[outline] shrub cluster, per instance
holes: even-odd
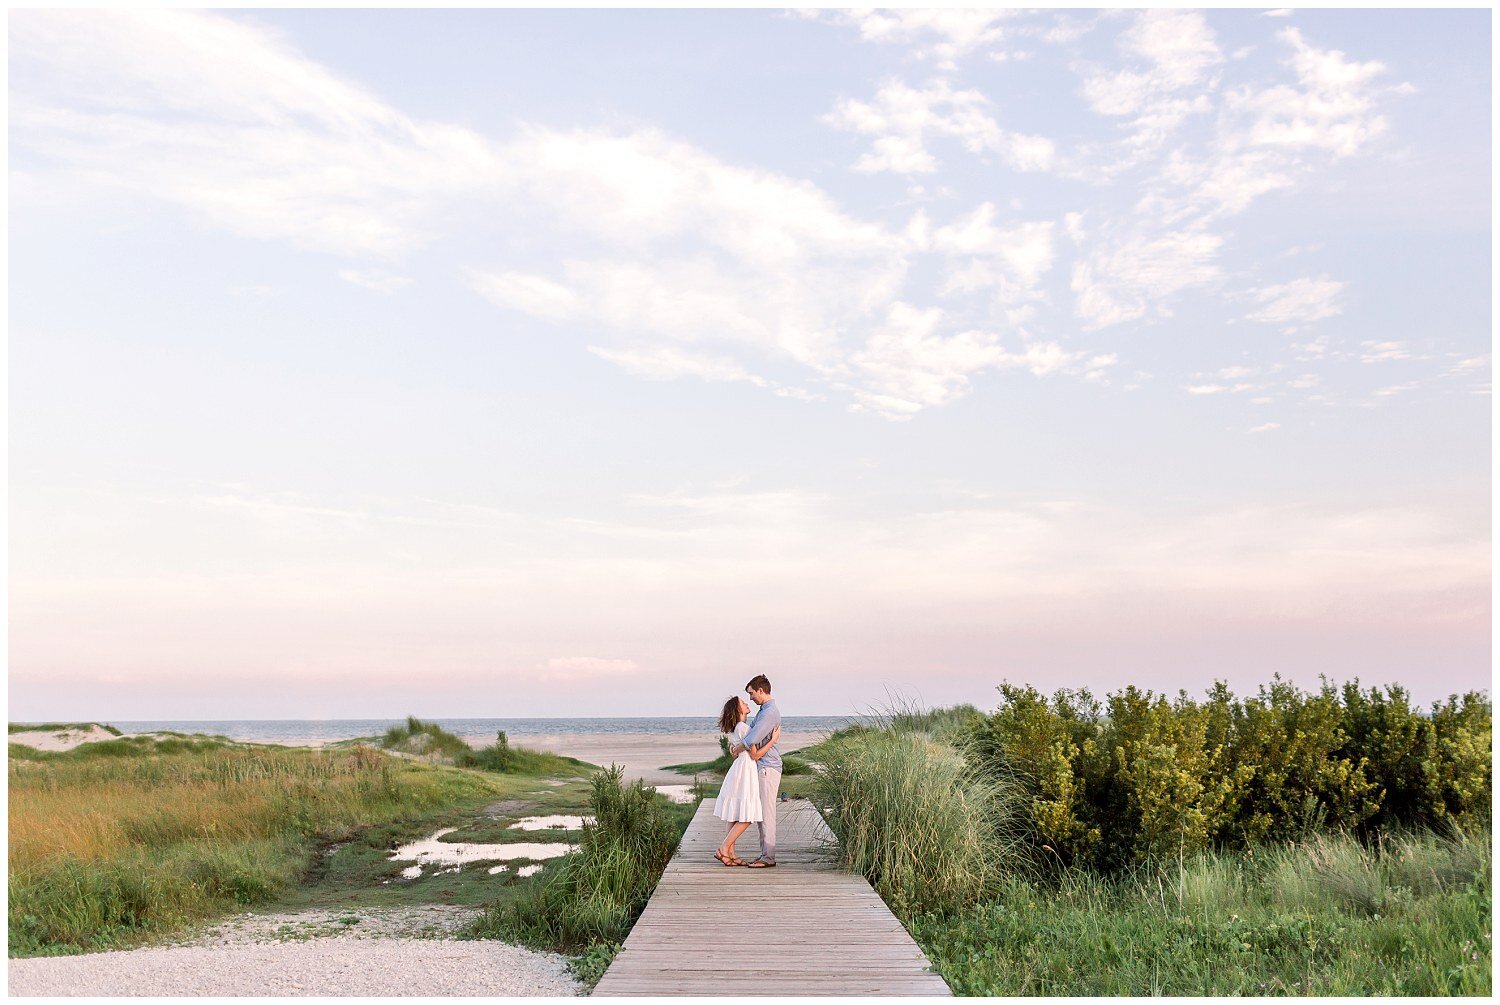
[[[1086,690],[1059,690],[1049,699],[1030,686],[1001,685],[1002,704],[992,715],[970,720],[959,737],[974,764],[1007,777],[1021,776],[1029,793],[1030,840],[1040,857],[1112,871],[1167,856],[1301,837],[1319,830],[1346,830],[1363,837],[1392,827],[1474,828],[1488,824],[1491,798],[1491,707],[1487,697],[1475,691],[1420,711],[1398,685],[1361,691],[1357,679],[1338,688],[1325,679],[1316,692],[1305,692],[1277,676],[1253,697],[1237,698],[1219,681],[1201,702],[1180,691],[1175,700],[1130,686],[1099,701]]]

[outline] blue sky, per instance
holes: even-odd
[[[1490,15],[1488,11],[259,12],[13,12],[10,22],[11,398],[11,717],[706,714],[752,672],[769,672],[792,712],[850,712],[895,689],[926,702],[991,701],[995,683],[1203,690],[1216,676],[1247,689],[1271,675],[1404,682],[1423,700],[1490,682]]]

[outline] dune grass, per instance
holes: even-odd
[[[511,745],[505,732],[498,731],[494,743],[481,747],[473,747],[463,738],[444,729],[435,723],[425,722],[414,716],[408,716],[404,724],[392,727],[375,742],[384,749],[418,756],[433,762],[490,771],[521,774],[570,774],[593,767],[578,759]]]
[[[372,824],[421,816],[445,807],[488,799],[496,788],[480,773],[396,760],[368,747],[326,751],[229,745],[218,740],[123,738],[9,763],[9,951],[12,956],[62,954],[129,944],[234,906],[260,903],[299,880],[319,842],[343,837]]]
[[[573,972],[590,985],[600,978],[651,895],[697,806],[671,803],[640,781],[625,785],[622,769],[616,766],[593,775],[588,815],[577,850],[560,859],[516,898],[494,904],[474,925],[469,934],[482,938],[497,938],[527,946],[575,954]]]
[[[991,898],[958,911],[911,915],[906,920],[925,952],[958,995],[1489,995],[1492,982],[1490,849],[1488,835],[1469,837],[1418,833],[1388,838],[1369,848],[1350,837],[1315,834],[1302,843],[1258,848],[1252,852],[1217,851],[1108,878],[1090,870],[1072,869],[1045,883],[1008,877]]]

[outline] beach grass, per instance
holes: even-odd
[[[505,790],[490,774],[396,759],[368,747],[332,750],[229,745],[217,740],[167,737],[114,739],[59,753],[35,752],[9,763],[9,951],[12,956],[62,954],[127,945],[230,908],[261,903],[296,885],[312,866],[317,846],[384,823],[418,821],[453,806],[481,804]]]
[[[1020,712],[911,714],[905,709],[841,730],[801,753],[819,763],[812,794],[838,838],[843,862],[870,879],[956,993],[966,995],[1488,995],[1492,984],[1490,829],[1476,823],[1490,791],[1489,757],[1474,753],[1489,736],[1488,706],[1470,696],[1435,707],[1431,727],[1404,714],[1399,691],[1385,706],[1366,713],[1367,695],[1346,688],[1344,713],[1328,700],[1328,687],[1308,700],[1277,683],[1270,693],[1282,718],[1257,717],[1255,706],[1236,721],[1241,747],[1269,752],[1217,777],[1224,760],[1192,760],[1202,741],[1189,731],[1176,747],[1134,742],[1143,709],[1159,733],[1202,714],[1191,702],[1150,703],[1128,688],[1110,718],[1093,715],[1087,694],[1044,706],[1026,693]],[[1243,785],[1247,800],[1268,794],[1303,807],[1337,789],[1317,789],[1329,765],[1351,757],[1362,770],[1416,789],[1401,779],[1413,775],[1441,780],[1427,806],[1446,805],[1450,812],[1407,824],[1375,798],[1356,826],[1329,826],[1324,813],[1303,811],[1291,838],[1251,840],[1227,827],[1215,845],[1139,840],[1145,819],[1133,801],[1154,797],[1153,813],[1181,807],[1184,830],[1205,797],[1180,785],[1192,770],[1223,791]],[[1051,842],[1079,819],[1095,821],[1095,841],[1138,854],[1063,856]],[[1251,730],[1279,738],[1285,722],[1310,721],[1309,705],[1325,728],[1316,746],[1294,731],[1300,762]],[[1365,728],[1355,715],[1377,715],[1405,732]],[[1108,761],[1099,758],[1095,735],[1115,744]],[[1117,776],[1129,784],[1129,801],[1110,788]],[[1069,762],[1085,768],[1072,779],[1055,766]],[[1246,764],[1271,775],[1253,787]],[[1442,743],[1396,742],[1423,733]],[[1411,750],[1427,751],[1427,762],[1403,760]],[[1325,725],[1343,714],[1347,733]],[[1270,774],[1290,763],[1302,774]]]
[[[536,775],[552,773],[569,775],[593,766],[574,758],[511,745],[505,731],[498,731],[494,743],[479,747],[471,746],[465,739],[432,722],[425,722],[414,716],[408,716],[405,723],[393,726],[375,741],[381,748],[423,758],[432,762],[496,772]]]
[[[1015,996],[1220,995],[1489,995],[1492,984],[1490,845],[1487,834],[1454,838],[1416,832],[1366,847],[1350,836],[1316,835],[1301,843],[1258,848],[1251,853],[1221,850],[1108,878],[1090,870],[1072,869],[1044,883],[1009,877],[989,899],[957,911],[910,914],[904,919],[936,969],[959,995]]]
[[[572,954],[574,974],[590,986],[601,977],[650,897],[696,808],[696,804],[673,804],[639,781],[626,785],[622,769],[616,766],[592,775],[588,814],[577,850],[561,858],[514,897],[495,902],[468,932],[476,938],[496,938],[527,946]]]

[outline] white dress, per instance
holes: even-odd
[[[725,777],[713,811],[715,816],[730,822],[759,822],[764,820],[756,762],[746,750],[736,757]],[[742,743],[749,730],[749,725],[743,721],[735,727],[734,737]]]

